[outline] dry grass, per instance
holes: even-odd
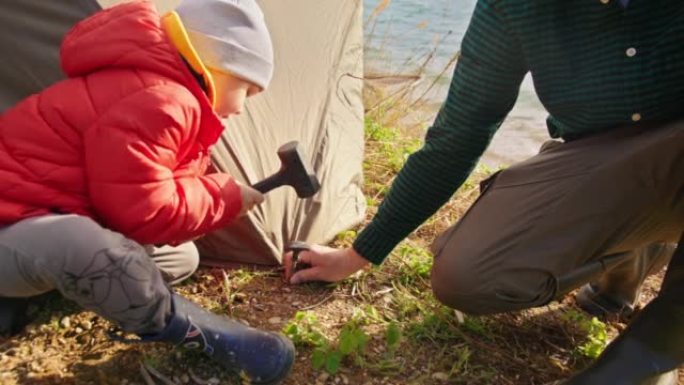
[[[435,112],[435,103],[430,97],[440,90],[440,81],[449,75],[459,56],[458,51],[453,54],[437,74],[430,74],[432,80],[428,80],[428,69],[435,62],[437,53],[444,41],[452,32],[448,32],[431,47],[426,53],[421,50],[416,50],[416,56],[404,60],[409,63],[419,63],[401,73],[388,72],[387,68],[391,67],[390,63],[379,64],[373,63],[366,63],[366,72],[364,76],[364,104],[367,118],[382,125],[391,127],[398,126],[408,129],[419,129],[424,128],[425,123],[431,120]],[[393,40],[407,37],[389,35],[387,31],[377,32],[376,27],[378,18],[392,3],[388,0],[380,0],[377,5],[368,16],[365,22],[366,36],[365,46],[366,50],[374,49],[382,51]],[[407,33],[421,33],[428,25],[427,20],[416,25],[416,30]]]

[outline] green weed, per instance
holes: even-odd
[[[401,275],[401,282],[406,285],[411,284],[417,281],[428,279],[432,270],[433,260],[431,253],[424,248],[415,246],[409,242],[404,242],[398,246],[396,253],[400,259],[399,271]]]
[[[397,323],[395,322],[390,322],[387,327],[385,331],[385,341],[387,346],[387,350],[392,356],[396,350],[399,346],[401,342],[402,336],[402,332]]]
[[[353,320],[344,325],[340,333],[338,341],[334,342],[330,340],[320,332],[320,326],[315,316],[309,312],[298,312],[293,320],[286,325],[283,330],[285,334],[291,338],[296,345],[313,347],[312,360],[312,367],[317,370],[323,369],[331,374],[336,374],[339,370],[344,358],[348,357],[355,358],[358,362],[362,356],[369,338],[361,328],[357,321]]]
[[[391,175],[396,174],[403,166],[409,155],[418,150],[422,144],[422,140],[403,135],[397,128],[385,126],[372,119],[366,118],[365,123],[365,128],[366,140],[375,144],[373,147],[377,153],[375,154],[369,154],[365,162],[365,171],[381,169],[387,170]]]
[[[583,356],[594,359],[600,355],[608,344],[608,338],[607,325],[595,317],[590,318],[583,314],[574,310],[569,310],[564,315],[565,320],[576,325],[586,334],[586,341],[576,348],[576,352]]]
[[[283,331],[293,342],[295,345],[302,346],[309,346],[318,347],[329,344],[329,341],[325,335],[320,331],[321,327],[318,322],[317,317],[311,312],[297,312],[293,320],[286,324]]]

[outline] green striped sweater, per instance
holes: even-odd
[[[454,73],[447,98],[434,123],[428,130],[424,146],[410,157],[396,179],[373,220],[359,235],[353,246],[358,253],[378,265],[397,244],[441,207],[467,178],[516,100],[521,82],[527,71],[531,72],[537,94],[550,115],[546,121],[550,135],[567,139],[637,122],[673,120],[684,117],[684,0],[632,0],[625,10],[614,0],[479,0],[461,45],[461,55]]]

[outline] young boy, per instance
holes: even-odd
[[[188,277],[198,265],[198,252],[189,240],[227,224],[263,200],[263,195],[223,173],[205,173],[209,164],[209,149],[224,130],[220,120],[241,112],[245,98],[266,89],[273,73],[273,48],[262,13],[254,0],[186,0],[173,12],[160,17],[149,2],[130,2],[100,12],[76,25],[65,37],[61,51],[62,68],[69,78],[23,101],[0,117],[0,177],[4,181],[0,194],[0,296],[7,302],[57,289],[68,298],[149,341],[163,341],[198,348],[229,369],[245,373],[256,384],[278,383],[287,375],[295,355],[292,343],[280,334],[260,331],[212,314],[169,290],[168,285]]]

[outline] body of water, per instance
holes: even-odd
[[[426,81],[431,81],[442,71],[459,48],[477,0],[411,0],[391,1],[387,7],[375,17],[369,20],[374,10],[381,0],[364,0],[364,13],[366,41],[366,66],[377,72],[388,73],[412,73],[436,47],[435,55],[427,68]],[[488,150],[482,158],[482,162],[490,166],[508,165],[527,158],[537,153],[541,143],[548,138],[545,121],[547,114],[536,96],[532,80],[529,75],[523,81],[517,103],[497,134]],[[435,115],[440,104],[446,96],[453,69],[450,68],[430,98],[435,101]]]

